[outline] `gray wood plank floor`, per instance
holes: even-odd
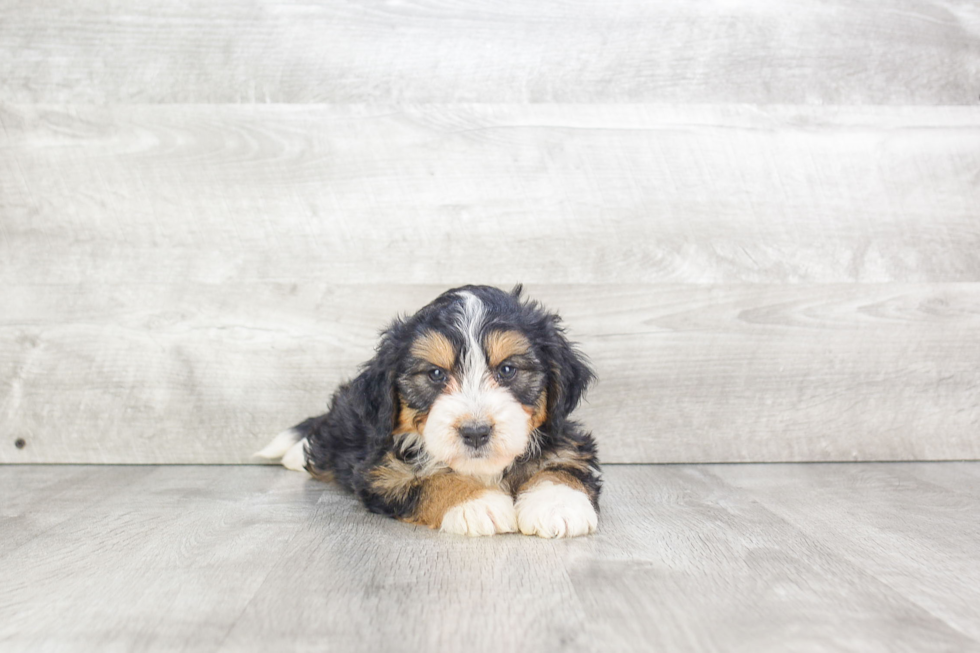
[[[239,650],[696,651],[980,651],[980,525],[980,463],[609,466],[599,533],[590,538],[555,542],[517,536],[477,539],[451,537],[370,515],[341,490],[274,467],[6,466],[0,468],[0,643],[2,651],[73,650]]]

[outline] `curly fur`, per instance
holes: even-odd
[[[363,366],[358,375],[335,391],[326,414],[305,420],[277,438],[260,455],[274,459],[305,454],[305,469],[316,478],[334,480],[355,494],[369,510],[406,521],[466,534],[483,534],[514,530],[515,521],[501,512],[502,502],[513,501],[523,531],[544,536],[581,535],[594,529],[595,514],[582,516],[589,504],[597,512],[601,481],[593,436],[569,418],[596,377],[585,358],[568,340],[558,316],[522,296],[521,285],[509,293],[487,286],[466,286],[447,291],[410,317],[397,319],[382,332],[375,356]],[[523,528],[533,515],[520,515],[521,505],[542,505],[529,499],[556,484],[566,488],[549,494],[560,498],[556,506],[549,505],[549,519],[556,523],[585,524],[592,528]],[[560,499],[577,494],[588,501],[566,501],[568,516]]]

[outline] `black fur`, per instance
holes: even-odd
[[[468,290],[480,299],[486,311],[483,333],[495,329],[513,329],[522,332],[532,344],[533,351],[521,365],[521,375],[511,392],[528,406],[544,384],[547,389],[547,417],[534,436],[537,444],[515,460],[505,473],[503,482],[515,496],[524,482],[543,469],[566,472],[583,483],[596,509],[601,486],[593,436],[568,419],[596,378],[583,355],[568,341],[559,317],[534,301],[523,299],[521,285],[509,293],[487,286],[467,286],[447,291],[412,316],[395,320],[382,334],[375,355],[352,381],[341,386],[332,396],[327,414],[309,419],[293,428],[299,435],[308,439],[307,468],[315,477],[331,477],[356,494],[370,511],[407,519],[416,510],[421,485],[412,485],[404,494],[394,498],[377,493],[371,486],[371,474],[389,454],[411,466],[421,460],[424,453],[416,449],[401,450],[396,447],[393,432],[398,421],[401,400],[414,408],[423,408],[434,399],[418,381],[418,360],[409,355],[414,340],[432,329],[445,335],[458,349],[465,345],[453,319],[462,301],[457,293]],[[564,465],[560,461],[573,459],[572,463]]]

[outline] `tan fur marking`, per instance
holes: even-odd
[[[415,514],[406,521],[436,529],[440,527],[444,516],[450,509],[468,500],[475,498],[487,490],[487,486],[470,477],[451,473],[447,474],[437,474],[427,479],[423,485],[418,507]]]
[[[571,468],[586,473],[590,472],[590,466],[591,460],[590,456],[581,453],[573,449],[569,448],[567,449],[560,449],[554,453],[547,456],[543,462],[542,468],[546,469],[550,467],[564,467]]]
[[[547,419],[547,393],[545,389],[540,395],[534,408],[525,406],[525,410],[528,412],[530,419],[530,430],[538,429]]]
[[[370,484],[373,489],[386,498],[390,500],[402,501],[406,499],[411,489],[420,482],[412,466],[396,458],[393,454],[388,453],[383,464],[370,471]]]
[[[333,482],[335,479],[333,472],[326,470],[321,470],[308,464],[306,469],[311,476],[315,479],[322,482]]]
[[[421,414],[416,410],[410,407],[402,400],[399,415],[398,424],[395,430],[395,434],[414,433],[421,433],[428,416],[427,414]]]
[[[583,484],[577,478],[566,472],[559,470],[545,470],[536,474],[519,488],[521,493],[544,481],[550,481],[557,484],[562,484],[587,494],[588,492]]]
[[[455,353],[452,343],[442,334],[436,331],[428,331],[414,342],[411,348],[411,354],[445,370],[451,369],[455,360]]]
[[[485,345],[491,367],[495,367],[503,362],[511,356],[525,354],[530,351],[530,343],[524,335],[513,330],[493,331],[487,335]]]

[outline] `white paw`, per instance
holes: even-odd
[[[473,536],[485,536],[497,533],[509,533],[517,531],[517,520],[513,500],[509,495],[495,490],[489,490],[480,496],[455,506],[446,512],[441,523],[440,531],[449,533]]]
[[[562,484],[557,484],[550,481],[541,481],[528,490],[520,494],[515,505],[518,524],[521,532],[527,535],[535,535],[547,538],[585,536],[597,529],[597,515],[587,495],[583,492]]]

